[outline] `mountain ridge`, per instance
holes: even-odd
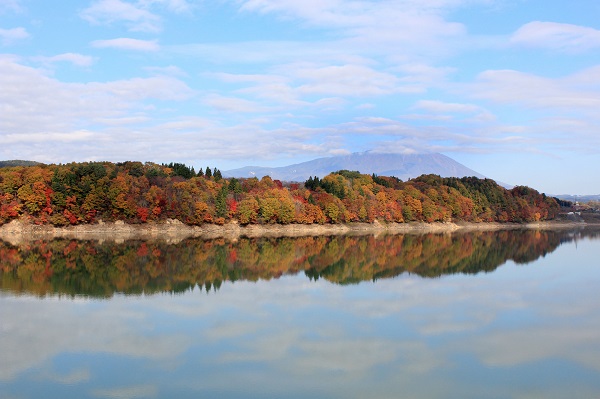
[[[234,177],[238,178],[251,177],[261,178],[267,175],[274,179],[285,181],[304,181],[313,175],[321,178],[330,173],[340,170],[355,170],[365,174],[374,174],[382,176],[393,176],[405,181],[426,174],[435,174],[444,177],[455,177],[474,176],[480,178],[485,178],[485,176],[440,153],[416,154],[383,153],[367,151],[338,156],[318,158],[310,161],[279,167],[248,166],[223,172],[223,177]]]

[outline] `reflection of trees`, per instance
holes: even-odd
[[[11,292],[26,292],[41,295],[52,293],[108,297],[117,292],[132,294],[164,292],[182,292],[197,286],[207,291],[219,289],[223,281],[270,279],[303,271],[311,279],[323,278],[335,283],[346,284],[393,277],[406,272],[426,277],[436,277],[444,274],[490,272],[509,260],[519,263],[530,262],[556,249],[561,243],[581,237],[581,233],[546,231],[500,231],[458,234],[390,235],[381,237],[361,236],[241,239],[236,242],[189,240],[174,244],[155,242],[132,241],[124,243],[100,243],[95,241],[58,240],[37,242],[16,247],[0,241],[0,287]]]

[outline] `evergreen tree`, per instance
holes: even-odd
[[[305,187],[310,190],[314,191],[319,187],[321,186],[321,180],[316,176],[313,178],[311,175],[308,180],[305,183]]]
[[[213,173],[213,175],[215,179],[215,181],[218,181],[222,179],[222,175],[220,170],[215,167]]]
[[[228,189],[227,185],[223,185],[223,186],[219,192],[215,200],[215,212],[217,217],[226,217],[227,215],[227,207],[226,200],[228,193]]]

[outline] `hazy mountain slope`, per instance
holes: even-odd
[[[23,166],[31,166],[40,165],[41,163],[35,161],[19,160],[9,160],[5,161],[0,161],[0,167],[4,167]]]
[[[560,195],[551,195],[554,197],[567,201],[584,203],[590,201],[600,201],[600,194],[598,195],[576,195],[566,194],[562,194]]]
[[[426,174],[435,174],[445,177],[453,177],[474,176],[483,178],[484,176],[444,155],[438,153],[428,154],[389,154],[369,152],[364,152],[347,155],[323,158],[287,166],[271,168],[255,166],[250,166],[223,172],[224,177],[250,177],[255,176],[259,178],[268,175],[275,179],[286,181],[305,181],[311,176],[322,177],[332,172],[345,169],[356,171],[367,174],[375,174],[383,176],[394,176],[404,180]]]

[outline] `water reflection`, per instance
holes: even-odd
[[[172,245],[153,243],[106,244],[64,241],[2,247],[2,292],[0,296],[0,397],[5,398],[273,398],[533,398],[600,397],[600,270],[596,261],[600,248],[599,235],[585,232],[574,234],[563,232],[514,232],[416,236],[312,238],[297,240],[241,240],[236,243],[217,241],[187,241]],[[215,296],[216,281],[223,283]],[[128,295],[143,291],[152,295]],[[347,284],[367,280],[376,282]]]
[[[348,284],[394,277],[406,273],[416,274],[423,277],[437,277],[445,274],[491,272],[509,260],[522,264],[530,262],[553,251],[562,243],[586,237],[595,237],[598,233],[594,231],[542,231],[524,230],[454,234],[364,236],[240,239],[232,243],[224,240],[187,240],[173,244],[162,242],[129,241],[124,243],[68,240],[63,239],[33,242],[16,246],[0,241],[0,289],[17,293],[82,295],[96,297],[110,297],[116,293],[132,294],[166,292],[184,292],[195,287],[209,291],[217,291],[224,281],[271,279],[302,272],[312,280],[324,279],[337,284]]]

